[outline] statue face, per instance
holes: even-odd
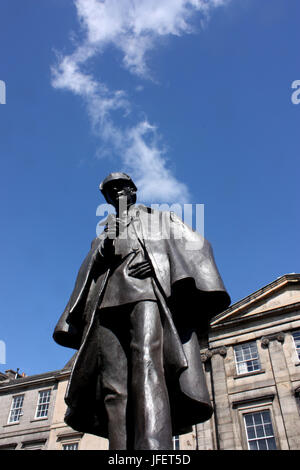
[[[129,183],[125,180],[116,180],[108,183],[105,187],[105,197],[108,203],[113,205],[117,209],[119,205],[120,198],[127,198],[127,207],[135,203],[136,199],[136,192]]]

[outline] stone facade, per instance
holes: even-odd
[[[236,303],[212,320],[208,341],[199,337],[202,359],[210,394],[215,411],[213,417],[207,422],[196,425],[190,433],[180,436],[176,444],[182,450],[246,450],[252,448],[291,450],[300,450],[300,274],[288,274],[278,279]],[[22,377],[11,371],[0,373],[0,449],[18,449],[41,448],[52,450],[69,449],[90,450],[95,449],[104,450],[108,448],[107,440],[91,435],[79,433],[66,426],[63,420],[66,408],[64,397],[70,373],[72,358],[64,369],[31,377]],[[42,390],[51,390],[48,413],[46,417],[36,418],[36,412],[39,395]],[[13,397],[24,394],[22,413],[17,423],[8,423]]]
[[[59,371],[28,377],[20,377],[16,373],[14,379],[11,375],[12,370],[5,374],[1,374],[0,391],[0,450],[5,449],[15,449],[20,450],[45,448],[48,441],[53,414],[56,400],[57,386],[55,376],[61,372]],[[46,416],[37,417],[37,409],[39,400],[40,392],[46,392],[50,391],[50,398],[48,410]],[[18,398],[23,401],[21,407],[18,411],[21,415],[11,418],[11,413],[13,402]]]
[[[212,320],[209,341],[209,348],[202,353],[207,372],[211,378],[212,399],[215,406],[215,411],[211,426],[214,436],[214,449],[245,450],[264,438],[265,431],[259,423],[247,433],[245,421],[254,415],[259,420],[264,412],[271,422],[272,430],[267,425],[269,436],[273,435],[273,446],[282,450],[300,450],[300,423],[299,408],[300,362],[293,335],[300,331],[300,274],[289,274],[280,278],[235,304]],[[238,369],[238,361],[237,352],[243,348],[244,354],[243,361],[239,363],[242,368]],[[255,353],[255,361],[251,360],[249,350],[250,344]]]
[[[48,373],[26,377],[19,376],[11,370],[0,376],[0,450],[22,450],[31,449],[62,450],[66,448],[75,448],[79,450],[104,450],[108,448],[108,440],[90,435],[76,432],[64,423],[64,416],[66,409],[64,397],[71,370],[72,360],[63,369]],[[43,412],[46,416],[36,418],[36,412],[39,400],[39,392],[50,390],[50,398],[47,412]],[[15,422],[10,422],[12,404],[14,403],[14,397],[23,396],[22,410],[20,415]]]

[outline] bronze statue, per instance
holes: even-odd
[[[199,234],[186,225],[172,212],[154,210],[143,205],[136,205],[136,186],[128,175],[121,173],[112,173],[101,183],[100,188],[107,202],[116,208],[116,216],[110,215],[103,233],[92,242],[92,246],[79,271],[72,295],[54,331],[54,339],[58,344],[79,350],[74,363],[65,399],[68,406],[65,422],[76,430],[109,438],[109,449],[162,450],[172,449],[172,436],[185,432],[191,425],[208,420],[213,412],[205,380],[197,334],[207,334],[210,318],[226,308],[230,301],[215,264],[210,244]]]

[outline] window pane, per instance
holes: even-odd
[[[243,362],[239,364],[238,365],[238,373],[240,374],[248,372],[247,364]]]
[[[264,430],[263,426],[257,426],[256,429],[256,433],[257,437],[264,437]]]
[[[265,439],[261,439],[263,440],[259,440],[258,443],[259,450],[267,450],[267,444]]]
[[[261,424],[262,422],[262,418],[261,413],[255,413],[254,416],[254,422],[257,426],[257,424]]]
[[[265,424],[265,435],[268,436],[272,436],[273,434],[273,429],[271,424]]]
[[[252,439],[256,438],[255,429],[255,428],[251,426],[252,427],[247,428],[248,438],[251,439]]]
[[[269,438],[271,439],[267,439],[268,449],[269,450],[276,450],[276,447],[275,438]]]
[[[255,441],[251,441],[250,440],[249,445],[250,450],[258,450],[257,442]]]
[[[236,350],[236,358],[238,362],[242,360],[243,358],[242,352],[238,350]]]
[[[247,426],[250,426],[254,424],[253,416],[252,414],[249,414],[245,415],[245,421]]]
[[[271,423],[270,418],[270,413],[267,411],[265,411],[261,413],[262,418],[264,423]]]

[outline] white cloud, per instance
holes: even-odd
[[[147,121],[144,121],[129,130],[126,134],[126,139],[124,142],[124,161],[126,168],[132,169],[132,176],[136,179],[136,183],[140,190],[140,198],[142,201],[161,202],[171,202],[186,203],[189,199],[189,193],[186,185],[177,181],[170,171],[166,166],[166,161],[164,151],[158,145],[156,141],[157,133],[156,128],[150,125]]]
[[[178,181],[168,168],[165,152],[157,144],[157,130],[144,119],[129,128],[125,126],[121,127],[115,124],[114,111],[121,110],[125,117],[130,111],[130,104],[125,92],[121,90],[112,91],[85,69],[89,59],[102,53],[108,45],[112,45],[123,53],[123,66],[131,73],[146,78],[150,76],[146,61],[147,52],[155,47],[162,36],[189,34],[193,31],[190,21],[197,12],[201,12],[206,18],[212,8],[225,4],[228,0],[74,0],[84,37],[82,43],[71,55],[59,58],[56,66],[52,68],[52,85],[56,88],[67,89],[85,100],[90,118],[94,129],[98,134],[103,144],[111,147],[120,157],[121,167],[135,178],[142,191],[141,195],[145,201],[172,202],[187,202],[189,196],[187,187]]]
[[[197,11],[207,16],[212,8],[225,4],[229,0],[118,0],[75,0],[79,18],[86,35],[87,43],[100,51],[109,43],[113,44],[124,53],[123,63],[131,72],[141,75],[147,73],[145,58],[146,53],[155,46],[157,40],[162,36],[174,35],[178,36],[192,32],[193,28],[189,22]]]

